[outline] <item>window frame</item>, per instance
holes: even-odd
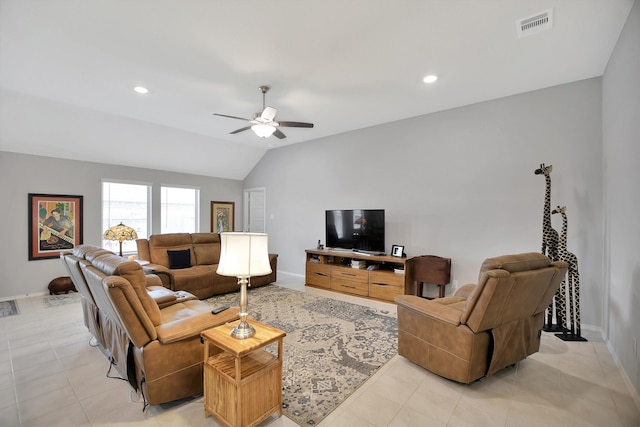
[[[140,231],[140,228],[127,224],[133,227],[138,234],[138,238],[148,238],[152,233],[153,193],[153,184],[149,182],[106,178],[101,179],[101,228],[107,227],[102,232],[100,238],[102,242],[100,247],[119,253],[119,243],[107,244],[104,238],[104,232],[110,227],[126,221],[124,218],[112,220],[113,217],[106,218],[105,213],[107,208],[105,205],[105,184],[141,186],[146,187],[146,234]],[[123,256],[126,252],[128,254],[137,253],[137,247],[134,240],[129,242],[123,242]],[[109,212],[111,212],[112,200],[110,196],[109,201]],[[139,221],[139,219],[132,219],[132,221]]]
[[[160,233],[162,234],[166,233],[183,232],[196,233],[200,231],[200,187],[188,185],[164,184],[160,184],[160,197],[159,204],[160,216],[159,214],[160,222]],[[186,189],[194,191],[194,225],[193,231],[186,231],[164,230],[166,218],[164,218],[165,212],[165,206],[163,200],[165,189]]]

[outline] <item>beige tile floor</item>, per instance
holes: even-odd
[[[628,387],[601,337],[586,335],[588,342],[565,342],[545,332],[540,352],[498,374],[467,386],[454,383],[431,374],[399,356],[393,358],[339,407],[320,423],[320,427],[482,426],[640,426],[640,404]],[[90,336],[82,323],[80,303],[46,308],[43,296],[18,299],[20,315],[0,318],[0,426],[172,426],[215,427],[219,425],[212,417],[204,418],[202,395],[169,404],[152,406],[143,414],[141,402],[124,381],[106,378],[108,363],[99,350],[89,345]],[[307,291],[394,311],[395,306],[307,288]],[[279,273],[279,285],[305,291],[302,278]],[[285,417],[274,417],[261,424],[270,427],[296,427],[295,423]]]

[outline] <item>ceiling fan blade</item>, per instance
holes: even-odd
[[[276,128],[276,129],[273,134],[275,136],[280,139],[282,139],[286,138],[286,136],[283,132]]]
[[[278,111],[278,110],[272,107],[265,107],[260,117],[268,122],[269,122],[273,121]]]
[[[247,121],[251,122],[253,120],[249,119],[235,116],[221,114],[217,113],[213,113],[213,115],[229,118],[236,119],[240,120]]]
[[[282,127],[294,127],[309,128],[313,128],[315,124],[311,123],[302,122],[284,121],[278,121],[279,126]]]
[[[230,134],[236,134],[244,131],[247,130],[251,129],[251,126],[248,126],[241,128],[234,131],[230,132]]]

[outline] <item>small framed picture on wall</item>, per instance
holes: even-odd
[[[230,232],[234,231],[234,212],[235,202],[223,202],[211,201],[211,232],[219,233],[224,232]]]

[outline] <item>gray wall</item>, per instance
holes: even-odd
[[[394,244],[404,245],[407,255],[434,254],[452,258],[452,281],[459,286],[476,281],[480,264],[485,258],[508,253],[540,251],[545,182],[543,176],[533,174],[540,163],[552,164],[552,206],[566,205],[569,219],[568,248],[579,258],[583,323],[600,327],[602,323],[602,278],[603,238],[601,114],[601,80],[596,78],[369,128],[311,142],[270,150],[244,181],[245,187],[266,187],[267,207],[267,231],[270,236],[270,250],[279,253],[279,270],[304,275],[305,249],[314,247],[319,239],[324,242],[324,213],[326,209],[381,208],[386,209],[387,251]],[[561,231],[561,217],[552,215],[554,229]]]
[[[609,343],[635,388],[640,395],[640,262],[637,251],[640,234],[640,200],[638,188],[640,181],[640,92],[639,78],[640,74],[640,4],[636,1],[605,72],[603,83],[604,193],[606,202],[605,221],[605,281],[606,311],[604,328],[608,337]]]
[[[4,243],[0,260],[0,299],[37,293],[46,292],[49,281],[55,277],[68,275],[59,259],[28,261],[28,193],[82,195],[84,207],[84,243],[101,245],[102,228],[101,217],[101,179],[128,180],[152,184],[154,188],[153,200],[155,216],[152,225],[153,233],[160,233],[159,206],[161,185],[175,185],[196,186],[200,188],[201,201],[200,212],[200,231],[210,231],[210,200],[236,202],[235,222],[237,228],[242,226],[242,181],[221,179],[147,169],[135,168],[28,155],[0,152],[0,195],[4,208],[4,217],[2,229]]]

